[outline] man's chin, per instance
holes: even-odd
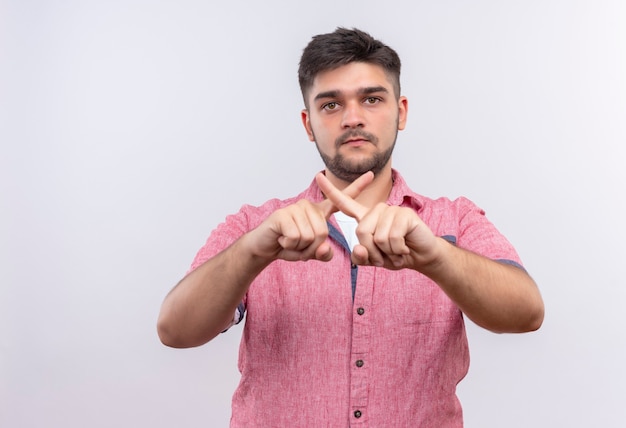
[[[377,176],[384,167],[389,163],[393,147],[384,153],[369,156],[352,152],[350,156],[346,156],[342,153],[337,154],[334,158],[325,155],[320,151],[321,156],[328,170],[335,176],[341,180],[347,182],[351,182],[370,170]]]
[[[362,175],[370,171],[373,171],[375,175],[379,172],[375,170],[371,167],[349,168],[333,168],[326,166],[332,174],[343,181],[350,182],[354,181]]]

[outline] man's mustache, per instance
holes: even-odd
[[[360,138],[368,141],[376,145],[378,142],[378,138],[374,135],[365,131],[357,129],[358,130],[349,130],[344,133],[337,138],[335,142],[336,147],[339,147],[346,142],[351,139]]]

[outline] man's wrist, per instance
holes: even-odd
[[[416,270],[431,278],[437,277],[439,272],[446,269],[446,261],[450,259],[451,255],[451,251],[454,251],[455,247],[448,241],[440,237],[435,237],[432,250],[427,254],[420,257]]]
[[[258,245],[258,239],[256,236],[256,230],[252,230],[241,237],[236,243],[237,247],[236,251],[238,256],[243,260],[247,260],[254,266],[259,266],[261,271],[264,268],[276,259],[276,255],[271,255],[261,250]]]

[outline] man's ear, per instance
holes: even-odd
[[[310,141],[315,141],[315,139],[311,126],[309,113],[307,109],[303,109],[301,112],[301,116],[302,122],[308,137]]]
[[[405,96],[401,96],[398,101],[398,130],[402,130],[405,128],[407,119],[408,111],[408,100]]]

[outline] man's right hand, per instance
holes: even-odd
[[[330,260],[333,255],[332,248],[327,239],[329,233],[327,223],[331,215],[338,210],[330,200],[326,199],[318,203],[313,203],[307,200],[301,200],[296,203],[274,212],[258,227],[244,236],[247,245],[252,254],[268,261],[279,259],[290,261],[302,261],[313,259],[324,261]],[[341,192],[351,198],[356,198],[373,180],[375,175],[371,172],[366,172]]]

